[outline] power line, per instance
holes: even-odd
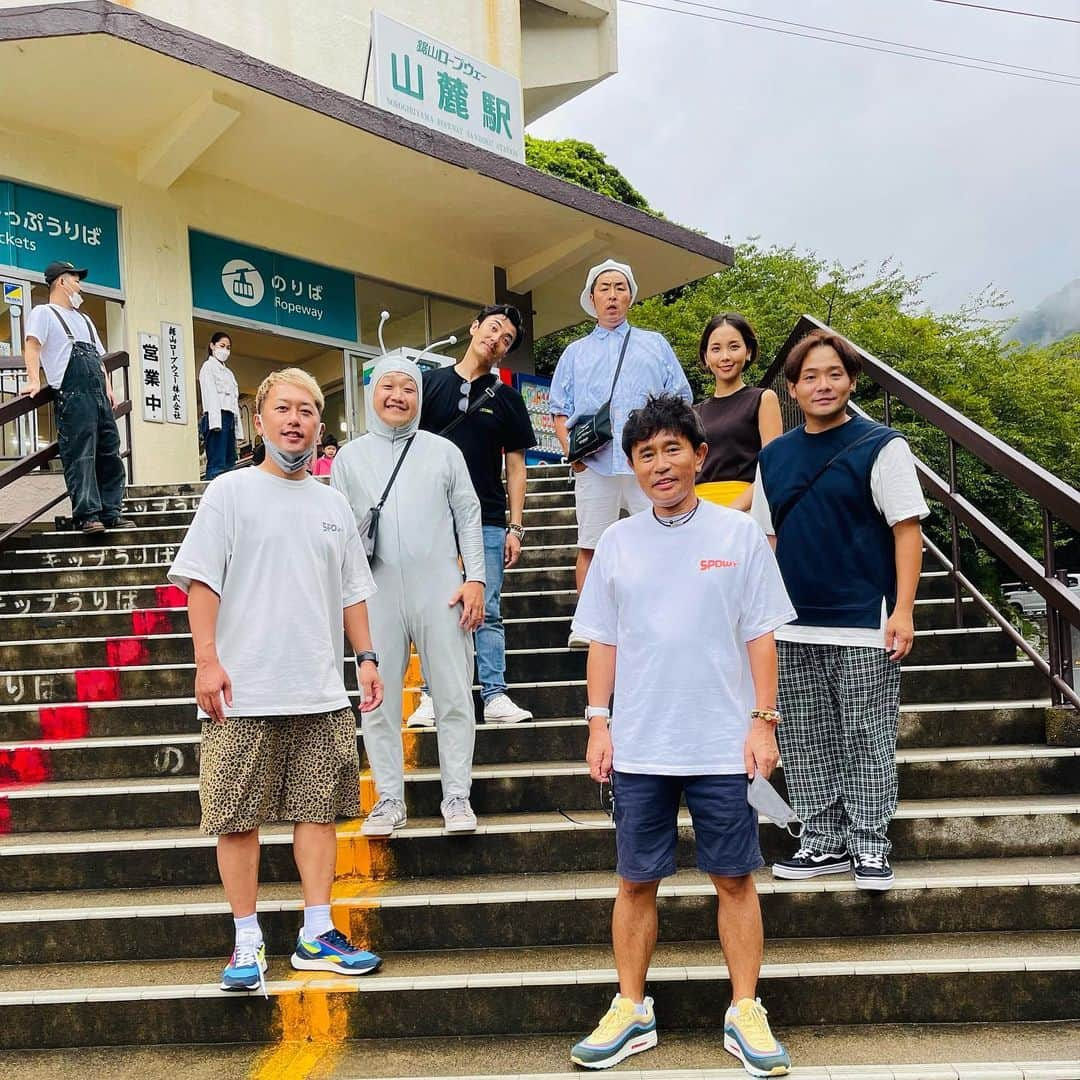
[[[815,41],[825,42],[862,50],[917,59],[944,65],[1005,75],[1016,78],[1076,87],[1080,86],[1080,81],[1069,81],[1080,77],[1067,76],[1063,79],[1027,73],[1023,71],[963,62],[925,54],[888,48],[823,36],[731,18],[663,6],[643,0],[621,0],[626,4],[684,16],[760,30]]]
[[[1080,19],[1064,17],[1029,11],[999,7],[968,2],[964,0],[932,0],[936,2],[990,12],[1003,13],[1045,20],[1080,25]]]
[[[864,35],[856,34],[826,27],[759,15],[749,12],[728,8],[697,0],[667,0],[682,6],[700,8],[710,11],[757,20],[763,22],[795,27],[824,34],[832,34],[867,42],[942,56],[957,60],[970,61],[978,64],[1009,68],[1069,80],[1080,80],[1080,75],[1024,66],[982,57],[973,56]]]

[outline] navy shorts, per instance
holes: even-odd
[[[758,834],[758,816],[747,800],[748,780],[745,774],[728,775],[672,776],[618,772],[612,774],[618,875],[630,882],[651,882],[676,873],[677,821],[681,797],[685,795],[695,834],[697,866],[700,870],[721,877],[739,877],[763,866]]]

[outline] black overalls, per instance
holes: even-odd
[[[125,471],[120,455],[119,431],[106,392],[101,358],[92,342],[94,335],[89,319],[85,316],[92,343],[76,341],[65,321],[55,309],[49,306],[71,344],[71,353],[61,386],[56,392],[56,416],[59,450],[76,528],[96,519],[108,525],[119,518],[125,486]]]

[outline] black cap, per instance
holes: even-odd
[[[88,274],[88,270],[84,268],[77,268],[73,263],[64,261],[54,261],[45,268],[44,275],[46,284],[51,285],[57,278],[66,273],[70,273],[74,274],[81,280],[85,279]]]

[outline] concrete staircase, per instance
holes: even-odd
[[[233,931],[216,877],[213,841],[198,834],[198,730],[192,701],[192,654],[182,594],[165,584],[165,572],[199,499],[201,486],[133,488],[127,509],[140,528],[93,542],[73,533],[28,533],[0,565],[0,1076],[139,1075],[165,1067],[176,1077],[352,1077],[558,1075],[569,1073],[568,1046],[594,1026],[615,989],[607,928],[614,891],[614,839],[583,764],[584,657],[564,648],[573,605],[573,501],[562,469],[531,471],[523,564],[507,575],[504,599],[512,696],[537,714],[534,724],[478,728],[473,803],[482,821],[475,837],[442,836],[434,732],[406,732],[410,825],[390,843],[365,841],[355,821],[340,826],[335,919],[386,958],[381,974],[352,982],[289,970],[300,905],[287,828],[267,828],[263,838],[261,918],[271,955],[270,997],[222,994],[215,988]],[[793,884],[759,876],[768,939],[760,992],[803,1077],[1052,1077],[1080,1075],[1080,751],[1044,743],[1045,684],[968,602],[963,628],[953,628],[950,583],[929,567],[919,591],[916,648],[905,671],[899,757],[901,806],[892,828],[898,885],[885,895],[859,893],[845,877]],[[739,1074],[716,1029],[728,994],[710,884],[695,871],[688,829],[680,850],[682,871],[661,889],[661,940],[650,977],[661,1027],[660,1047],[617,1071],[683,1078]],[[792,850],[785,834],[765,823],[761,835],[767,860]]]

